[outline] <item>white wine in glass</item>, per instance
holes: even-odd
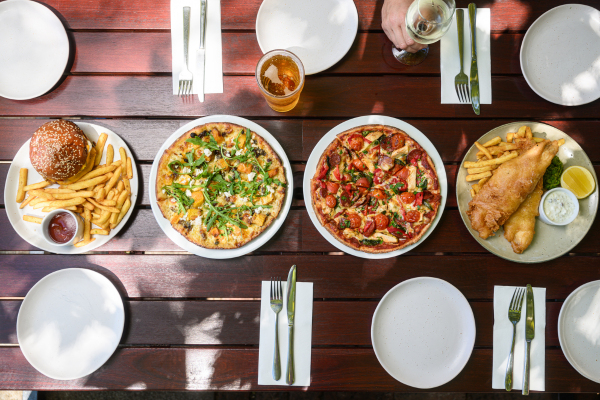
[[[416,0],[410,5],[406,14],[405,21],[409,36],[417,43],[426,44],[434,43],[440,40],[442,36],[446,33],[451,24],[455,9],[455,0]],[[425,48],[415,53],[411,53],[393,47],[393,51],[395,58],[402,63],[408,65],[415,65],[419,64],[424,60],[428,53],[428,47]]]

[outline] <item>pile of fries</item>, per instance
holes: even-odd
[[[529,126],[521,126],[517,132],[508,132],[506,142],[502,141],[501,137],[496,137],[483,144],[475,142],[475,146],[480,150],[477,154],[477,162],[473,162],[465,161],[463,166],[467,169],[468,174],[466,177],[466,182],[471,182],[478,181],[478,183],[473,184],[470,190],[471,196],[474,197],[488,180],[489,180],[495,171],[501,164],[518,156],[517,150],[518,146],[513,140],[520,138],[526,138],[534,140],[536,142],[540,142],[546,139],[534,137]],[[559,146],[565,143],[564,139],[559,139]]]
[[[28,205],[35,210],[39,209],[43,212],[49,212],[58,209],[70,210],[79,214],[84,219],[84,234],[82,240],[75,244],[75,247],[83,247],[96,240],[91,235],[108,235],[111,229],[117,227],[131,206],[131,192],[130,181],[133,177],[132,163],[123,147],[119,148],[120,160],[114,161],[114,150],[112,145],[108,145],[106,151],[106,164],[100,165],[108,134],[102,133],[99,138],[96,146],[91,149],[90,161],[80,174],[80,178],[73,182],[58,182],[59,187],[47,188],[54,183],[46,180],[35,184],[27,184],[28,168],[20,169],[19,183],[16,200],[22,209]],[[41,224],[43,218],[27,215],[23,215],[23,221]],[[98,229],[92,229],[93,224]]]

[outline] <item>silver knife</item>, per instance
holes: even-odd
[[[291,386],[295,380],[293,351],[294,345],[293,334],[294,326],[295,308],[296,286],[296,265],[293,265],[290,270],[287,281],[287,303],[288,325],[289,340],[288,343],[288,360],[286,378],[286,383]]]
[[[530,377],[530,357],[531,343],[535,336],[535,325],[534,300],[532,286],[528,284],[527,287],[526,302],[526,319],[525,321],[526,347],[524,369],[524,376],[522,392],[523,395],[529,395]]]
[[[200,102],[204,102],[204,97],[205,89],[204,91],[205,71],[205,47],[206,25],[206,0],[201,0],[200,23],[200,41],[199,48],[196,54],[196,68],[195,79],[198,84],[198,97]]]
[[[470,77],[471,99],[474,112],[478,115],[480,114],[480,100],[479,91],[478,70],[477,63],[476,40],[476,5],[472,2],[468,7],[469,13],[471,45],[471,64]]]

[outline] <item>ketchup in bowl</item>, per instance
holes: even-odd
[[[74,236],[77,230],[77,223],[71,215],[65,212],[60,212],[53,217],[50,221],[48,228],[48,232],[50,236],[55,242],[60,244],[65,243],[71,240]]]

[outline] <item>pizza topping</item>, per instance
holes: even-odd
[[[363,235],[367,237],[371,236],[374,232],[376,227],[375,224],[376,223],[372,220],[368,219],[365,224],[365,226],[362,233],[363,233]]]
[[[389,218],[385,215],[381,214],[377,214],[374,218],[377,230],[384,230],[388,227],[389,223]]]
[[[355,213],[352,213],[347,216],[350,225],[349,227],[353,229],[359,229],[362,223],[362,219],[359,215]]]
[[[366,168],[365,164],[360,160],[360,159],[356,158],[352,160],[352,166],[359,171],[364,171]]]
[[[403,204],[407,204],[408,205],[414,203],[415,199],[415,195],[413,193],[409,192],[404,192],[400,194],[400,200]]]
[[[383,190],[381,189],[376,188],[371,191],[371,196],[372,196],[377,199],[381,200],[385,200],[387,197],[387,196]]]
[[[344,190],[340,196],[340,201],[342,206],[345,207],[349,207],[351,204],[351,196],[348,192]]]
[[[373,237],[382,239],[384,241],[382,242],[391,243],[397,243],[398,241],[398,239],[396,237],[378,232],[377,232],[373,234]]]
[[[366,177],[362,177],[358,179],[357,178],[356,185],[357,187],[368,188],[370,187],[370,182]]]
[[[420,220],[421,215],[418,211],[414,210],[411,210],[406,213],[405,221],[412,223],[416,222]]]
[[[336,198],[332,195],[327,195],[325,198],[325,202],[328,208],[333,208],[336,206],[337,202]]]
[[[362,136],[357,134],[355,134],[349,138],[348,142],[350,149],[357,152],[362,150],[364,144],[364,140]]]
[[[378,162],[378,164],[384,171],[388,171],[393,168],[395,164],[393,159],[391,157],[384,155],[380,155]]]
[[[341,161],[341,157],[339,154],[335,153],[329,157],[329,163],[331,166],[335,166],[339,165]]]
[[[383,146],[386,151],[391,152],[404,146],[405,141],[403,137],[400,137],[402,136],[398,134],[394,134],[391,136],[386,138],[383,142]]]

